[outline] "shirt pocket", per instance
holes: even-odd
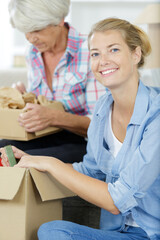
[[[86,74],[84,73],[77,73],[67,72],[65,75],[65,79],[63,89],[63,100],[65,103],[65,105],[70,112],[75,113],[82,115],[85,115],[86,101],[85,95],[86,87]]]
[[[73,97],[72,95],[74,95],[78,96],[83,95],[85,91],[86,81],[86,74],[84,73],[77,73],[67,72],[65,75],[65,79],[63,89],[63,95],[65,98],[69,98],[69,99]]]
[[[73,85],[86,81],[86,73],[82,72],[66,72],[64,78],[65,76],[65,84]]]

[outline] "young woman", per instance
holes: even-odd
[[[69,222],[61,221],[55,221],[43,224],[38,231],[39,240],[108,240],[133,239],[137,240],[152,239],[156,240],[160,239],[160,193],[159,189],[160,183],[160,116],[160,89],[149,88],[143,85],[139,78],[138,68],[143,66],[145,57],[151,50],[150,44],[146,35],[143,31],[126,21],[120,19],[112,18],[101,21],[94,25],[89,35],[89,45],[91,60],[91,67],[94,74],[98,81],[110,90],[97,102],[94,113],[88,132],[88,136],[87,153],[84,157],[83,162],[70,165],[64,163],[57,158],[33,156],[28,155],[14,147],[13,148],[16,158],[20,159],[19,163],[15,166],[28,168],[32,167],[40,171],[48,172],[67,187],[86,200],[102,208],[100,224],[100,229],[95,229]],[[1,149],[4,165],[8,166],[8,161],[3,149]]]

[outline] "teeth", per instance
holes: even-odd
[[[110,69],[112,70],[103,71],[102,73],[103,75],[111,73],[117,70],[115,69]]]

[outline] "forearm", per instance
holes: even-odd
[[[26,112],[25,112],[21,114],[20,115],[18,120],[20,125],[25,128],[27,132],[35,132],[46,128],[50,126],[59,127],[57,128],[65,129],[77,134],[85,137],[87,136],[87,132],[90,121],[89,117],[84,116],[80,116],[75,114],[67,113],[67,112],[51,108],[38,105],[39,104],[34,104],[28,103],[25,108]]]
[[[108,191],[108,187],[107,183],[104,182],[90,177],[80,173],[73,169],[72,165],[66,164],[58,160],[54,161],[56,162],[53,161],[52,166],[53,167],[49,166],[47,171],[52,175],[60,182],[79,196],[89,202],[90,202],[95,205],[105,209],[113,214],[119,214],[119,211],[114,204],[114,203]]]
[[[110,194],[108,191],[108,184],[104,182],[97,179],[92,178],[81,173],[80,173],[73,168],[72,165],[68,164],[65,163],[56,158],[50,157],[39,156],[23,155],[16,167],[30,168],[34,168],[38,170],[38,171],[47,172],[53,176],[55,178],[62,184],[68,188],[79,196],[87,201],[92,203],[100,207],[105,209],[113,214],[119,214],[119,211],[116,206],[115,206]]]
[[[87,136],[87,132],[90,122],[90,118],[85,116],[81,116],[74,114],[69,113],[61,111],[59,111],[56,118],[52,118],[52,122],[51,125],[56,126],[60,128],[68,130],[74,133],[85,137]]]

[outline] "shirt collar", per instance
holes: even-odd
[[[103,95],[101,103],[102,103],[99,108],[96,114],[98,117],[102,118],[106,116],[106,112],[109,112],[110,107],[113,102],[113,100],[111,92],[108,90],[107,89],[107,93],[104,95]]]
[[[71,26],[67,23],[65,24],[67,24],[69,28],[68,37],[68,41],[66,51],[67,52],[73,56],[73,58],[75,54],[76,54],[80,47],[83,41],[84,42],[86,40],[86,36],[84,35],[79,34],[76,30],[76,29]]]
[[[139,85],[137,94],[135,102],[134,109],[130,122],[130,124],[135,124],[140,125],[144,118],[148,110],[149,104],[149,94],[147,89],[145,85],[140,81],[139,80]]]
[[[134,107],[134,109],[130,122],[130,124],[136,124],[140,125],[144,118],[148,110],[149,104],[149,95],[147,87],[140,81],[139,80],[139,85],[138,90]],[[106,116],[106,112],[108,112],[113,101],[112,95],[110,91],[108,91],[105,96],[103,96],[104,98],[101,105],[96,114],[98,116],[101,118],[105,117]]]

